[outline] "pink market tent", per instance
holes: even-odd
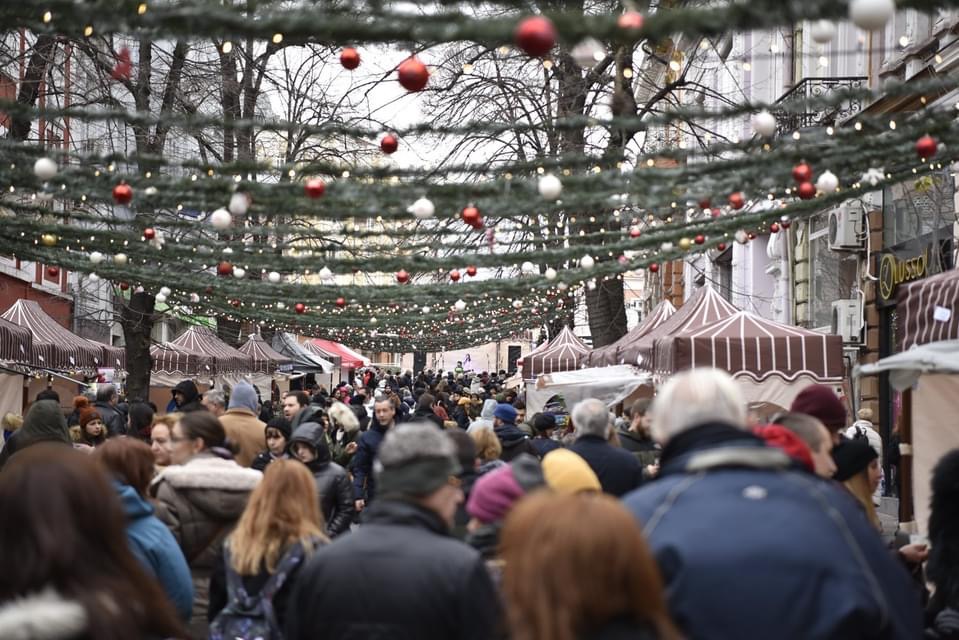
[[[369,360],[358,353],[339,343],[333,341],[321,339],[314,339],[310,342],[318,347],[323,351],[341,358],[341,367],[355,369],[371,364]]]
[[[728,317],[737,313],[738,309],[724,299],[711,287],[707,285],[701,288],[694,294],[672,315],[646,334],[621,346],[618,356],[621,363],[635,365],[647,371],[653,371],[653,350],[656,340],[663,338]]]
[[[650,312],[644,320],[616,342],[590,351],[585,362],[586,366],[590,367],[609,366],[621,364],[621,359],[619,355],[620,350],[643,337],[658,327],[676,312],[676,309],[670,301],[664,299]]]
[[[578,369],[583,365],[590,350],[579,338],[575,336],[570,328],[566,326],[550,341],[542,345],[522,359],[523,378],[532,379],[539,375]]]
[[[217,375],[235,373],[247,373],[252,372],[253,368],[252,358],[222,341],[208,327],[192,326],[172,342],[173,345],[180,346],[192,351],[198,352],[212,358],[213,373]]]
[[[247,341],[238,350],[251,357],[253,362],[253,372],[271,375],[280,370],[293,371],[293,360],[286,356],[276,351],[258,335],[250,334]]]
[[[44,312],[37,302],[21,299],[14,303],[1,317],[6,320],[31,332],[32,336],[31,363],[38,367],[62,370],[82,370],[91,371],[108,366],[104,361],[104,353],[103,349],[69,331]]]

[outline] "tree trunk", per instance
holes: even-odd
[[[120,303],[121,322],[125,337],[128,375],[126,387],[128,401],[148,401],[149,392],[152,363],[150,348],[152,343],[151,334],[155,319],[155,297],[145,292],[132,294],[128,303]]]
[[[41,34],[37,38],[17,96],[18,104],[31,107],[36,106],[41,84],[49,64],[51,63],[56,52],[57,40],[55,36],[47,34]],[[27,139],[30,133],[32,122],[28,116],[18,114],[13,116],[8,136],[12,139],[21,141]]]
[[[623,281],[618,278],[613,278],[606,281],[600,281],[594,289],[586,288],[586,301],[588,312],[589,322],[594,348],[605,346],[616,341],[627,332],[627,320],[625,310]]]

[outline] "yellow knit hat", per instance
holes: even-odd
[[[542,460],[542,465],[544,477],[548,486],[559,494],[573,494],[588,491],[601,491],[601,485],[595,473],[584,459],[579,455],[567,449],[557,449],[548,453]]]

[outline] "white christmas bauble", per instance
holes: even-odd
[[[101,279],[100,278],[97,273],[90,273],[88,277],[88,279],[92,282],[97,282]]]
[[[596,289],[597,284],[595,279],[587,281],[586,286],[587,284],[587,289],[591,290],[591,291]]]
[[[238,267],[234,267],[233,272],[234,278],[241,279],[245,278],[246,272],[244,268]]]
[[[242,216],[247,213],[249,206],[249,200],[246,194],[238,192],[232,194],[228,207],[230,214],[237,216]]]
[[[823,44],[828,44],[833,40],[836,34],[836,25],[830,20],[821,19],[812,22],[810,29],[810,36],[816,43]]]
[[[145,196],[154,196],[158,193],[158,189],[154,186],[149,186],[151,187],[147,187],[144,191]]]
[[[534,264],[528,261],[522,263],[521,268],[521,272],[525,275],[530,275],[532,274],[537,270]]]
[[[220,230],[226,229],[230,227],[232,223],[232,217],[229,211],[221,207],[213,212],[210,217],[210,222],[213,227]]]
[[[374,325],[378,323],[378,321],[376,317],[371,317],[370,320],[370,324],[374,324]]]
[[[463,311],[465,310],[467,305],[466,304],[461,298],[454,303],[454,308],[458,311]]]
[[[158,303],[165,303],[167,300],[167,296],[162,294],[163,293],[158,293],[155,297],[155,301]]]
[[[751,121],[752,127],[755,133],[763,137],[773,137],[777,129],[777,122],[774,116],[766,110],[764,110],[752,116]]]
[[[431,310],[432,309],[428,306],[425,306],[421,307],[421,312],[424,314],[429,314]]]
[[[417,200],[408,208],[408,212],[418,219],[422,220],[432,218],[435,213],[435,207],[431,200],[424,197],[422,197]]]
[[[746,244],[748,241],[748,234],[744,230],[740,229],[735,232],[735,238],[738,243],[742,244]]]
[[[222,250],[222,254],[227,255],[231,255],[233,252],[232,248],[228,247],[227,247]]]
[[[327,281],[333,279],[333,272],[329,268],[324,266],[319,272],[319,276],[322,280]]]
[[[514,309],[521,309],[523,305],[522,301],[517,299],[512,302],[512,305]]]
[[[671,242],[662,242],[660,248],[661,252],[667,253],[673,251],[674,247],[673,243]]]
[[[190,301],[193,303],[198,303],[200,302],[200,298],[199,294],[195,293],[191,293],[190,296]]]
[[[279,310],[284,310],[286,306],[283,302],[277,302],[276,304],[276,308]]]
[[[49,158],[44,157],[36,160],[33,170],[36,176],[43,181],[49,181],[57,174],[58,168],[56,162]]]
[[[171,295],[171,289],[168,287],[164,286],[160,288],[159,293],[160,294],[167,297]]]
[[[561,195],[563,186],[559,178],[551,174],[548,174],[541,177],[538,182],[538,189],[541,196],[545,199],[551,201],[555,201]]]
[[[557,276],[557,272],[554,268],[550,267],[545,270],[544,276],[549,280],[554,280]]]
[[[557,285],[557,289],[561,291],[564,291],[568,289],[568,284],[565,282],[560,281]]]
[[[851,0],[849,4],[849,19],[857,26],[864,30],[871,31],[880,29],[894,16],[896,9],[895,0]]]
[[[839,188],[839,181],[835,174],[827,170],[821,174],[816,184],[817,191],[828,194],[833,193]]]
[[[99,264],[103,262],[105,258],[101,252],[98,251],[94,251],[89,254],[89,259],[92,264]]]
[[[269,283],[278,284],[281,280],[281,276],[278,272],[272,271],[267,275]]]
[[[585,269],[591,269],[595,264],[594,260],[591,256],[587,255],[580,259],[580,266]]]
[[[114,263],[121,266],[126,265],[128,261],[128,257],[123,253],[116,253],[113,258]]]
[[[603,60],[606,55],[606,50],[602,43],[591,37],[587,37],[578,43],[570,52],[572,57],[576,64],[585,69],[591,68],[598,62]]]

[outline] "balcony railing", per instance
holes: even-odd
[[[791,102],[801,104],[811,99],[825,98],[837,90],[861,89],[868,86],[868,77],[811,77],[804,79],[791,88],[775,102],[782,107],[776,114],[779,124],[779,134],[786,134],[806,128],[832,126],[859,112],[865,106],[862,99],[849,99],[834,105],[824,105],[818,110],[797,112],[796,108],[789,108]]]

